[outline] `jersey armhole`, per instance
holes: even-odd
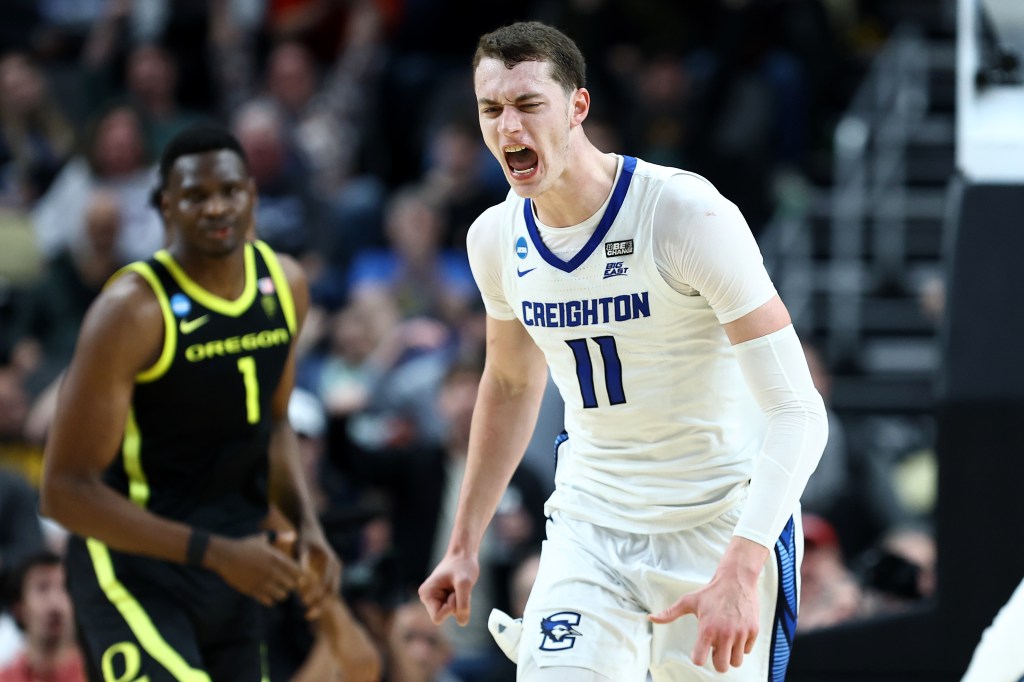
[[[175,332],[174,317],[165,291],[156,274],[150,265],[144,262],[135,262],[123,267],[108,280],[106,287],[128,272],[134,272],[143,278],[151,287],[161,309],[164,325],[164,340],[162,350],[156,362],[148,368],[143,370],[136,374],[136,382],[141,383],[149,383],[161,377],[168,369],[173,359],[176,349],[177,336]]]
[[[256,240],[254,244],[261,254],[277,290],[278,296],[290,332],[294,337],[296,333],[296,318],[294,302],[290,285],[277,257],[273,250],[266,243]]]

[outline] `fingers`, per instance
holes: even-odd
[[[744,654],[750,654],[753,649],[756,639],[758,635],[758,630],[754,630],[748,637],[744,649]]]
[[[724,642],[719,642],[713,647],[712,660],[714,668],[720,673],[728,672],[730,666],[730,662],[733,656],[733,642],[728,640]],[[742,662],[742,653],[740,657]]]
[[[684,615],[691,614],[696,615],[696,598],[691,594],[683,596],[669,607],[656,614],[648,615],[649,621],[660,624],[667,624],[679,618]]]
[[[752,652],[758,633],[758,628],[748,623],[742,624],[732,621],[724,621],[709,614],[698,615],[698,592],[682,597],[669,607],[648,617],[651,622],[658,624],[670,623],[689,613],[698,616],[698,628],[697,639],[691,654],[694,665],[703,667],[710,659],[715,670],[723,674],[733,667],[742,666],[744,656]]]
[[[712,644],[711,639],[704,628],[699,628],[698,633],[698,638],[691,656],[693,661],[696,666],[701,667],[705,665],[712,649]]]
[[[266,535],[269,543],[287,556],[292,557],[295,555],[295,545],[298,537],[294,531],[283,531],[267,530]]]
[[[734,667],[740,667],[743,661],[745,650],[737,643],[731,647],[731,656],[729,662],[730,665]]]
[[[455,581],[455,588],[454,595],[449,596],[449,600],[454,599],[454,611],[456,620],[459,625],[464,627],[469,624],[471,608],[471,593],[473,582],[467,578],[463,578]]]
[[[439,625],[453,612],[454,594],[451,590],[436,586],[433,580],[428,578],[419,588],[418,594],[428,613],[433,623]]]
[[[340,588],[341,564],[328,549],[318,544],[301,543],[299,562],[303,572],[299,584],[300,597],[307,607],[306,618],[315,621],[322,613],[323,607],[331,595],[338,594]]]

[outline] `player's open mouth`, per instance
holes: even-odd
[[[512,175],[516,177],[527,176],[536,170],[538,162],[538,156],[533,150],[521,145],[508,145],[503,148],[506,161]]]

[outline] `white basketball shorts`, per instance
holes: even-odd
[[[798,514],[786,525],[759,578],[761,624],[756,644],[741,666],[724,675],[715,672],[710,658],[703,667],[697,667],[690,658],[697,638],[697,619],[690,614],[664,626],[650,623],[646,615],[662,610],[683,595],[705,586],[711,579],[728,544],[740,514],[739,505],[708,524],[684,531],[645,535],[609,530],[556,513],[548,521],[538,575],[526,607],[518,656],[518,682],[529,682],[531,670],[556,666],[578,667],[596,671],[618,682],[645,682],[649,670],[654,682],[780,682],[784,679],[796,625],[802,538]]]

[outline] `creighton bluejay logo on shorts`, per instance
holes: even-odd
[[[574,628],[580,623],[581,614],[573,612],[560,612],[541,619],[541,631],[544,637],[539,648],[546,651],[558,651],[570,649],[574,646],[576,637],[583,635]]]

